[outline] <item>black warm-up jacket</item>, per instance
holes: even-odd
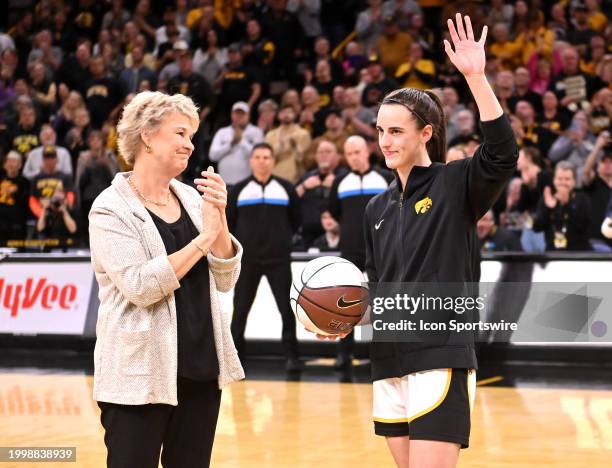
[[[497,119],[480,123],[484,140],[473,157],[447,164],[435,163],[427,167],[415,166],[410,173],[403,192],[397,176],[388,189],[371,200],[366,207],[364,222],[366,246],[366,270],[371,284],[383,282],[458,283],[478,282],[476,275],[478,255],[475,239],[475,223],[494,203],[515,171],[518,149],[507,115],[503,115]],[[473,341],[450,345],[434,345],[415,342],[379,342],[373,340],[370,349],[373,380],[403,376],[410,373],[437,368],[477,368]]]

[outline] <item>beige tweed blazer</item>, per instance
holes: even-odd
[[[111,185],[96,198],[89,215],[89,227],[92,264],[99,287],[100,304],[96,329],[97,339],[94,354],[95,371],[93,397],[98,401],[132,405],[155,403],[177,405],[177,315],[174,292],[180,285],[168,259],[164,244],[151,216],[127,183],[128,173],[118,173]],[[231,259],[219,259],[209,253],[207,257],[210,274],[210,294],[213,328],[220,373],[218,379],[220,387],[245,377],[230,332],[231,317],[222,311],[218,299],[218,291],[226,292],[234,286],[239,275],[243,247],[232,237],[237,254]],[[201,196],[196,190],[176,180],[171,180],[171,189],[181,202],[198,230],[202,231]]]

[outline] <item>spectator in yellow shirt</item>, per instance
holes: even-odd
[[[215,0],[215,17],[219,24],[225,29],[229,28],[232,22],[235,12],[240,8],[241,4],[241,0]]]
[[[423,59],[423,51],[421,45],[416,42],[412,44],[410,54],[410,60],[400,65],[397,69],[395,75],[396,80],[400,83],[402,87],[409,87],[421,89],[428,89],[432,87],[434,83],[436,70],[434,62],[428,59]]]
[[[588,12],[588,21],[591,28],[597,32],[602,33],[606,27],[608,23],[608,19],[606,15],[600,11],[600,0],[587,0],[585,1]]]
[[[535,15],[529,22],[526,30],[519,34],[515,42],[521,53],[522,61],[522,65],[527,65],[532,55],[536,53],[541,57],[552,59],[553,44],[555,39],[554,31],[545,27],[543,20],[539,15]]]
[[[495,24],[492,29],[494,41],[489,48],[489,52],[498,57],[500,64],[502,70],[513,70],[516,66],[521,50],[520,45],[515,42],[510,40],[509,29],[508,25],[500,22]]]
[[[410,54],[412,42],[412,38],[409,33],[401,32],[399,29],[396,16],[390,15],[383,19],[384,28],[383,34],[376,42],[376,47],[379,53],[381,63],[386,73],[391,75],[402,63],[405,58]]]
[[[189,10],[186,17],[185,21],[185,25],[189,30],[193,29],[202,17],[207,7],[212,8],[213,15],[214,17],[214,8],[210,4],[210,0],[197,0],[197,6]]]

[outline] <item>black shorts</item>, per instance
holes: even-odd
[[[409,374],[400,378],[391,378],[374,381],[373,386],[373,417],[376,435],[389,437],[408,436],[414,440],[430,440],[457,443],[463,448],[468,448],[472,412],[475,394],[476,374],[473,369],[435,369]]]

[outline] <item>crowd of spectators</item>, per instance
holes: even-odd
[[[53,239],[47,246],[87,246],[87,214],[95,197],[110,184],[116,171],[128,169],[117,150],[115,128],[122,108],[138,91],[153,90],[189,95],[199,107],[201,124],[194,138],[195,149],[184,177],[185,182],[212,163],[230,186],[250,176],[249,156],[252,146],[265,140],[275,150],[275,174],[292,182],[301,201],[302,233],[294,239],[296,248],[334,248],[342,234],[326,207],[330,187],[341,172],[350,170],[343,155],[346,139],[360,134],[367,142],[372,167],[384,167],[375,124],[378,103],[387,92],[402,86],[436,90],[444,104],[448,125],[448,161],[471,157],[481,140],[477,113],[463,79],[446,57],[442,45],[445,20],[457,11],[469,15],[478,34],[485,24],[489,26],[486,71],[494,89],[510,119],[520,148],[518,171],[494,208],[481,222],[477,233],[485,250],[587,250],[612,251],[612,241],[602,234],[604,219],[612,215],[609,203],[612,184],[612,29],[610,0],[532,1],[337,0],[8,0],[8,14],[0,31],[0,243],[23,248],[25,239]]]

